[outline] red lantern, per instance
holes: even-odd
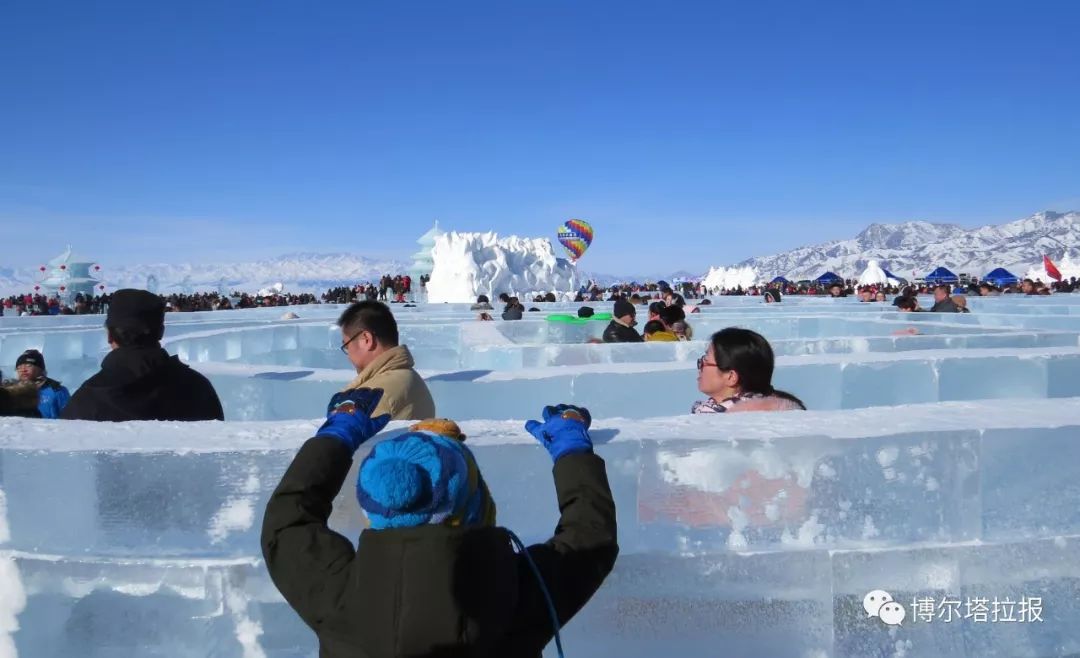
[[[44,272],[46,271],[46,267],[44,266],[39,266],[39,271]]]
[[[39,291],[40,290],[40,286],[39,285],[35,285],[34,288],[35,291]]]
[[[99,285],[99,289],[102,290],[106,289],[105,288],[105,286],[103,285]]]
[[[100,265],[95,265],[94,268],[95,271],[100,271],[101,268]]]
[[[62,270],[66,270],[66,265],[61,265],[60,268]]]
[[[64,286],[60,286],[59,289],[62,292],[66,290],[66,287]]]

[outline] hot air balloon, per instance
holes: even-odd
[[[581,257],[590,246],[594,235],[593,229],[589,223],[578,219],[570,219],[560,226],[557,233],[558,240],[565,248],[571,261],[575,261]]]

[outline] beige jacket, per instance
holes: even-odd
[[[415,364],[407,346],[401,345],[389,349],[378,357],[363,370],[359,374],[344,390],[359,388],[381,388],[384,392],[379,404],[373,412],[373,416],[389,413],[394,420],[422,420],[436,417],[435,405],[429,390],[423,380],[413,368]]]

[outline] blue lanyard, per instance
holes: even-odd
[[[521,540],[516,534],[511,531],[507,530],[513,543],[525,558],[534,574],[538,582],[541,591],[543,595],[551,617],[554,630],[554,636],[559,658],[564,658],[560,634],[560,626],[556,610],[547,587],[537,566]]]

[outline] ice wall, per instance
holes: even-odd
[[[428,301],[432,303],[472,303],[481,293],[493,300],[502,292],[521,297],[524,303],[528,297],[553,291],[561,297],[576,292],[575,268],[568,260],[557,258],[549,240],[540,238],[500,237],[494,233],[465,233],[451,232],[437,236],[432,253],[434,264],[430,280],[427,285]]]
[[[753,414],[626,421],[598,419],[592,433],[616,497],[621,555],[611,578],[564,634],[568,655],[593,656],[896,656],[1063,656],[1080,651],[1076,621],[1080,576],[1080,495],[1072,470],[1080,455],[1080,398],[1058,401],[945,403],[843,413]],[[116,656],[125,655],[275,657],[314,655],[314,638],[276,594],[259,559],[258,534],[264,503],[297,449],[318,422],[93,425],[4,419],[0,424],[0,524],[7,536],[0,548],[0,630],[21,656]],[[475,421],[462,424],[500,509],[500,521],[531,543],[548,538],[558,518],[549,458],[516,421]],[[905,604],[924,596],[1040,597],[1043,621],[1037,625],[908,623],[890,629],[861,611],[864,593],[884,588]],[[362,525],[349,482],[335,503],[333,526],[354,540]]]

